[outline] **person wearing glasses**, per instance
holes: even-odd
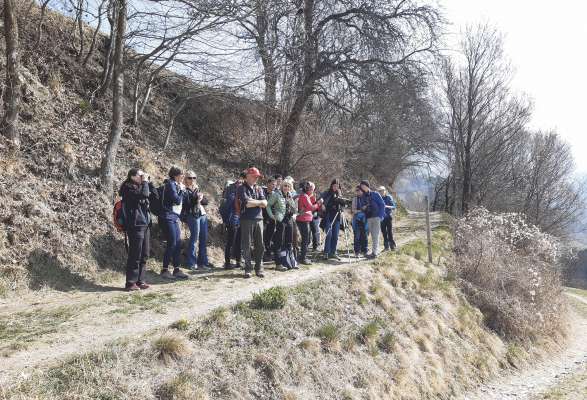
[[[204,206],[208,205],[208,201],[199,188],[196,181],[197,177],[194,171],[191,170],[186,172],[185,183],[186,188],[183,197],[181,219],[188,226],[190,233],[187,256],[187,265],[190,270],[205,269],[211,269],[215,266],[209,262],[207,254],[208,220]],[[198,245],[196,250],[196,241]]]

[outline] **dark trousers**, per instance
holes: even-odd
[[[166,248],[163,259],[163,270],[168,269],[170,262],[174,268],[179,268],[180,264],[181,244],[181,237],[180,220],[173,221],[167,220],[162,220],[162,227],[165,238],[167,242]]]
[[[265,250],[266,253],[270,253],[272,249],[272,242],[276,229],[276,221],[272,219],[268,219],[265,225],[264,226],[263,238]]]
[[[396,244],[393,237],[392,226],[392,218],[390,217],[385,217],[381,222],[381,230],[383,234],[384,242],[384,248],[388,249],[390,248],[395,250]]]
[[[225,257],[225,263],[229,265],[231,257],[235,259],[237,264],[240,264],[241,260],[241,240],[240,227],[233,225],[228,225],[225,232],[226,232],[224,253]]]
[[[150,250],[150,228],[146,226],[127,231],[128,233],[128,255],[126,269],[126,285],[129,286],[138,282],[144,282],[144,275],[146,267],[146,263]]]
[[[274,258],[277,264],[278,257],[281,251],[289,250],[293,250],[293,231],[294,233],[293,218],[289,218],[277,223],[273,241],[273,248]]]
[[[255,270],[258,272],[262,271],[262,261],[264,252],[263,231],[263,220],[251,220],[241,219],[240,223],[241,235],[241,245],[245,266],[245,272],[252,272],[252,256],[254,256]],[[252,253],[251,247],[254,247],[254,252]]]
[[[320,244],[320,223],[321,219],[319,218],[313,218],[310,227],[311,228],[312,242],[313,249],[316,250]]]
[[[361,253],[366,254],[368,251],[368,238],[366,228],[366,221],[361,221],[355,218],[353,220],[354,246],[354,253]]]
[[[299,257],[301,261],[307,258],[308,249],[310,241],[310,222],[305,222],[297,221],[298,229],[301,235],[301,249]]]

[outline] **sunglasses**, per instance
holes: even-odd
[[[193,179],[196,179],[196,177],[188,177],[185,179],[191,179],[189,180]]]

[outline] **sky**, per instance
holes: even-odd
[[[583,0],[560,0],[556,2],[541,0],[439,0],[451,25],[449,29],[455,42],[458,33],[467,23],[488,22],[497,27],[505,36],[505,50],[516,72],[513,82],[515,88],[531,97],[534,103],[534,113],[531,128],[544,130],[555,129],[572,147],[578,174],[587,174],[587,42],[587,2]]]

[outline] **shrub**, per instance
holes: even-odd
[[[157,398],[161,400],[206,400],[209,398],[205,391],[202,388],[194,386],[192,382],[196,378],[182,373],[176,377],[162,384],[156,391]]]
[[[252,308],[259,309],[273,310],[282,308],[286,305],[287,295],[285,289],[280,287],[274,287],[253,295],[253,298],[250,305]]]
[[[519,214],[492,214],[481,208],[473,211],[465,217],[455,222],[454,237],[454,248],[456,259],[449,272],[458,277],[458,281],[471,303],[481,310],[489,327],[508,339],[531,339],[541,336],[555,334],[562,326],[562,317],[564,313],[564,304],[558,263],[561,253],[558,241],[553,237],[540,231],[537,227],[527,224]]]

